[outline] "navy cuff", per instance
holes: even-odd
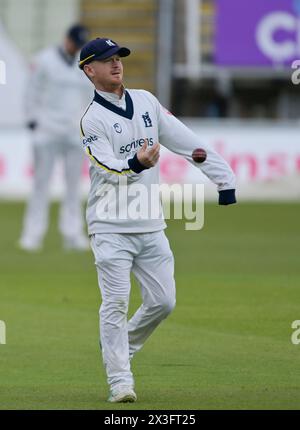
[[[219,191],[219,205],[227,205],[236,203],[235,190],[236,189],[230,189],[226,190],[223,190]]]
[[[135,154],[134,157],[128,160],[128,164],[131,170],[135,172],[135,173],[139,173],[146,169],[148,169],[148,167],[146,167],[140,163],[140,162],[138,159],[137,154]]]

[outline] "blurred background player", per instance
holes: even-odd
[[[60,46],[52,46],[40,52],[33,61],[30,79],[26,90],[25,105],[26,124],[31,133],[31,138],[33,146],[33,163],[34,167],[33,190],[26,209],[22,233],[19,245],[23,250],[30,251],[39,250],[42,246],[44,237],[48,227],[49,197],[49,186],[51,176],[57,157],[61,158],[63,162],[66,187],[63,200],[61,204],[59,218],[59,230],[63,237],[64,248],[82,250],[89,249],[89,245],[83,229],[80,193],[80,176],[83,160],[82,151],[78,142],[78,120],[80,114],[87,104],[91,91],[90,87],[81,76],[77,66],[77,55],[79,50],[87,40],[88,32],[84,26],[77,24],[68,29],[63,42]]]

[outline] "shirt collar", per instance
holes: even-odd
[[[126,87],[122,86],[122,95],[120,98],[117,94],[109,92],[98,90],[96,88],[96,92],[101,96],[108,101],[117,105],[124,105],[125,101],[125,88]]]
[[[132,100],[128,91],[124,91],[124,106],[118,103],[122,100],[120,99],[119,98],[118,102],[112,102],[108,100],[101,95],[99,91],[95,90],[94,97],[93,101],[94,101],[98,103],[107,109],[119,115],[129,119],[131,120],[133,118],[134,112],[134,108]]]

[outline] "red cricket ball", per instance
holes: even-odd
[[[193,160],[197,163],[202,163],[206,160],[207,154],[205,150],[201,148],[197,148],[193,151],[192,156]]]

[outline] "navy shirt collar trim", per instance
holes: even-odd
[[[125,96],[126,108],[125,110],[115,105],[107,100],[98,93],[95,91],[93,100],[101,105],[107,109],[119,115],[129,119],[131,120],[133,117],[134,112],[133,103],[131,97],[128,92],[128,91],[125,90]]]

